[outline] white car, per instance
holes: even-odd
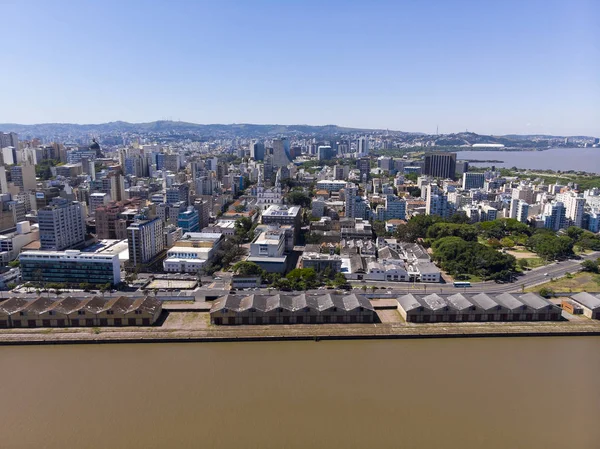
[[[548,273],[545,273],[544,276],[548,276]]]

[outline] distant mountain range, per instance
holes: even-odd
[[[139,133],[143,134],[152,133],[162,134],[167,133],[191,133],[199,135],[232,134],[241,136],[295,134],[317,134],[326,135],[359,132],[372,132],[384,130],[376,130],[340,127],[335,125],[314,126],[310,125],[269,125],[247,124],[199,124],[176,121],[157,121],[145,123],[131,123],[120,121],[101,124],[82,124],[52,123],[28,125],[14,124],[0,124],[0,131],[6,132],[10,131],[25,135],[29,135],[102,134],[129,133],[135,134]]]
[[[127,134],[153,135],[167,137],[198,137],[202,138],[219,137],[265,137],[285,135],[293,136],[298,135],[329,136],[362,133],[387,133],[408,142],[416,142],[426,140],[435,140],[438,146],[451,146],[470,145],[476,143],[499,143],[509,146],[523,146],[529,144],[536,146],[544,145],[542,141],[552,139],[564,139],[564,136],[526,135],[514,135],[497,136],[481,135],[470,132],[440,135],[432,135],[415,132],[392,131],[380,129],[351,128],[334,125],[315,126],[309,125],[283,125],[235,124],[199,124],[177,121],[157,121],[145,123],[131,123],[120,121],[101,124],[80,124],[52,123],[28,125],[14,124],[0,124],[0,132],[17,132],[23,140],[36,137],[49,139],[56,138],[62,139],[95,136],[104,137]],[[585,135],[575,137],[585,139]]]

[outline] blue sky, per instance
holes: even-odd
[[[205,123],[242,123],[323,124],[428,132],[470,131],[496,134],[517,133],[582,134],[600,136],[600,0],[366,1],[243,1],[149,1],[53,1],[1,0],[0,51],[3,61],[0,72],[0,122],[29,123],[56,122],[95,123],[118,120],[137,122],[169,119]]]

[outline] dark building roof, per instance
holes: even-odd
[[[88,300],[83,300],[73,297],[69,296],[60,301],[54,308],[54,311],[64,314],[68,314],[78,310],[82,308]]]
[[[323,294],[317,295],[303,294],[297,295],[291,294],[277,295],[250,295],[246,296],[232,295],[226,295],[221,297],[214,302],[211,312],[212,313],[226,309],[231,311],[240,312],[252,309],[262,312],[268,312],[273,310],[279,308],[292,312],[296,312],[306,308],[319,312],[323,312],[335,308],[345,311],[351,311],[361,307],[366,310],[375,311],[370,302],[365,296],[353,294],[349,295],[343,295]]]
[[[0,304],[0,312],[4,312],[6,314],[11,314],[19,311],[25,309],[29,305],[30,301],[22,298],[10,298]]]

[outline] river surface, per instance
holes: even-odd
[[[600,337],[554,337],[550,338],[524,338],[292,342],[89,345],[21,347],[0,347],[0,447],[8,449],[193,448],[359,448],[596,449],[600,447]]]
[[[542,151],[461,151],[457,152],[457,160],[465,160],[469,159],[478,160],[500,160],[504,163],[473,163],[473,165],[489,167],[493,165],[496,167],[509,168],[515,167],[519,168],[528,169],[558,170],[565,171],[571,170],[578,171],[585,171],[591,173],[600,173],[600,148],[555,148]]]

